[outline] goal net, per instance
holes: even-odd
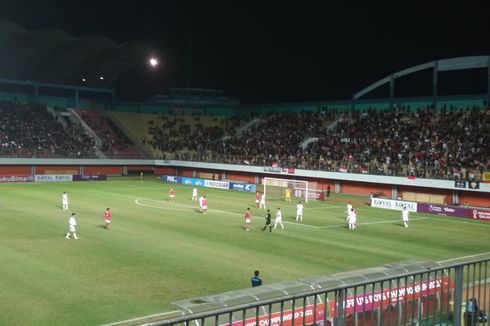
[[[307,202],[317,197],[312,195],[311,193],[310,195],[312,183],[307,181],[275,178],[265,177],[263,180],[263,185],[264,193],[266,196],[266,200],[285,200],[286,194],[288,191],[290,194],[291,200],[298,200]]]

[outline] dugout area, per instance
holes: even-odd
[[[239,290],[173,302],[181,311],[183,315],[214,313],[213,317],[202,318],[196,321],[195,325],[280,325],[281,321],[289,325],[294,321],[294,325],[324,325],[321,321],[326,320],[325,325],[365,325],[408,324],[426,321],[430,319],[445,320],[450,318],[454,286],[451,277],[436,262],[425,260],[408,260],[382,266],[285,282],[263,285],[258,287]]]

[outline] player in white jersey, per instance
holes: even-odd
[[[354,230],[356,228],[357,214],[356,210],[353,208],[351,208],[351,210],[348,215],[348,225],[350,230]]]
[[[63,192],[62,197],[62,207],[63,211],[65,211],[69,209],[68,206],[69,208],[68,200],[68,196],[66,192],[67,191]]]
[[[68,231],[66,235],[66,239],[70,239],[70,235],[72,234],[74,238],[75,239],[79,239],[76,234],[76,225],[77,225],[75,217],[75,213],[72,213],[72,214],[69,219],[68,226]]]
[[[303,212],[304,208],[302,203],[301,201],[296,205],[297,211],[296,221],[301,220],[299,221],[303,221]]]
[[[346,214],[347,214],[346,218],[347,220],[349,219],[349,215],[353,207],[350,201],[349,201],[346,206]]]
[[[199,202],[199,207],[201,212],[203,212],[203,205],[204,197],[205,196],[201,195],[198,202]]]
[[[263,193],[262,192],[259,203],[259,208],[261,208],[266,209],[265,194]]]
[[[196,187],[194,187],[192,191],[192,201],[197,201],[198,199],[198,192]]]
[[[402,214],[402,220],[404,224],[404,227],[407,228],[408,228],[409,216],[410,215],[408,209],[405,207],[403,207]]]
[[[280,224],[283,230],[284,228],[284,226],[282,222],[282,213],[280,209],[281,208],[277,208],[276,216],[275,218],[274,229],[276,229],[277,225]]]

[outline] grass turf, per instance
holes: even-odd
[[[313,202],[305,204],[304,222],[295,222],[295,201],[288,203],[277,200],[268,203],[274,216],[276,207],[281,207],[285,229],[262,232],[264,211],[254,207],[255,194],[211,189],[198,189],[209,199],[209,212],[205,215],[199,213],[196,202],[191,201],[191,187],[164,184],[154,177],[145,179],[118,178],[105,182],[0,184],[0,302],[0,324],[34,325],[96,325],[174,310],[173,301],[249,287],[253,270],[260,270],[265,284],[379,265],[390,262],[413,258],[444,260],[488,251],[488,223],[461,219],[412,214],[409,229],[403,227],[399,212],[372,208],[362,204],[364,198],[335,195],[326,202]],[[345,203],[348,199],[358,203],[358,229],[350,232],[345,225]],[[76,212],[80,240],[65,240],[68,218],[70,212]],[[253,216],[251,233],[243,230],[244,210],[251,206]],[[113,213],[113,222],[109,231],[103,229],[103,213],[108,206]],[[61,210],[61,193],[67,191],[70,203],[69,213]],[[176,187],[176,203],[167,203],[169,186]]]

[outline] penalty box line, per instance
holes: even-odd
[[[161,209],[175,209],[168,205],[164,207],[162,206],[147,205],[136,202],[140,200],[145,200],[157,202],[166,204],[167,202],[165,201],[145,198],[137,196],[126,195],[118,193],[110,192],[95,190],[88,190],[90,191],[100,193],[117,196],[126,198],[133,199],[136,204],[143,207],[147,207]],[[225,214],[230,214],[234,215],[243,216],[243,214],[234,212],[220,210],[212,209],[208,209],[208,211],[213,212]],[[283,221],[283,223],[295,225],[312,228],[321,228],[321,227],[287,221]],[[184,206],[190,208],[195,209],[198,207],[196,206],[178,203],[174,202],[172,205]],[[260,219],[264,220],[264,217],[252,216],[253,218]]]
[[[368,225],[381,224],[392,223],[402,221],[399,219],[394,219],[390,220],[376,221],[372,222],[356,223],[356,225]],[[317,227],[320,228],[324,229],[328,228],[345,227],[347,223],[343,224],[325,226]],[[429,218],[427,217],[421,217],[419,218],[415,218],[409,220],[411,221],[420,220],[424,220]]]
[[[199,207],[180,203],[173,203],[166,206],[157,206],[145,204],[140,202],[140,200],[145,200],[157,202],[166,204],[166,202],[161,200],[148,199],[139,197],[133,201],[138,205],[145,207],[160,209],[165,209],[184,210],[178,208],[172,207],[173,205],[186,207],[189,209],[196,209]],[[241,216],[245,216],[241,213],[238,213],[229,211],[213,209],[208,209],[208,212],[212,212],[222,214]],[[319,226],[315,226],[288,221],[283,221],[283,223],[296,225],[304,227],[316,228],[320,228]],[[253,218],[263,220],[266,218],[260,216],[256,216],[252,215]]]

